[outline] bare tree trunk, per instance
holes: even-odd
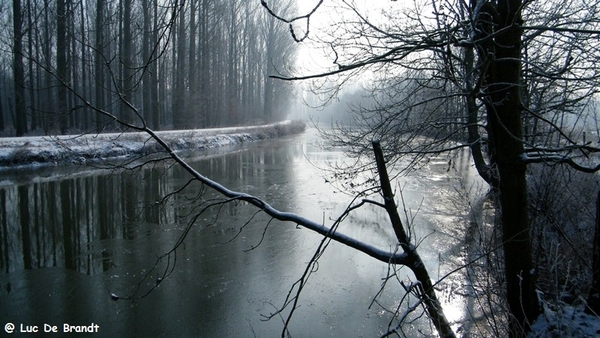
[[[56,43],[56,62],[57,76],[60,82],[68,82],[67,81],[67,33],[66,28],[67,10],[66,0],[57,0],[56,5],[57,10],[56,15],[56,29],[57,34]],[[67,95],[67,87],[62,83],[57,86],[58,104],[58,113],[60,120],[60,131],[63,135],[67,133],[69,126],[68,122]]]
[[[91,84],[88,79],[91,75],[88,75],[87,58],[87,53],[88,45],[86,41],[88,41],[89,37],[88,33],[86,31],[86,23],[85,6],[82,4],[80,4],[80,29],[82,33],[82,38],[79,42],[80,46],[81,58],[81,91],[85,97],[91,97]],[[81,122],[80,120],[80,125],[83,130],[88,130],[91,126],[91,111],[87,111],[87,108],[83,108],[85,113],[85,116]]]
[[[105,0],[96,0],[95,45],[95,57],[94,70],[96,82],[95,85],[95,98],[96,106],[100,108],[104,108],[104,56],[103,52],[104,48],[104,6]],[[99,132],[102,128],[102,119],[98,116],[96,119],[96,128]]]
[[[4,131],[5,129],[5,124],[4,119],[5,121],[4,110],[4,97],[6,93],[6,89],[2,90],[0,89],[0,132]],[[5,87],[4,86],[3,81],[0,81],[0,88]]]
[[[152,78],[157,76],[157,74],[152,72],[151,67],[156,62],[152,60],[155,45],[150,43],[150,26],[151,22],[150,5],[150,1],[146,0],[143,0],[142,4],[143,18],[143,33],[142,54],[143,62],[147,65],[147,69],[145,69],[143,75],[142,90],[143,94],[142,99],[143,115],[147,123],[152,126],[152,128],[156,129],[156,121],[154,121],[154,117],[152,101],[152,94],[151,87],[153,79]]]
[[[55,85],[53,77],[50,72],[45,72],[43,81],[44,97],[41,101],[45,102],[45,108],[46,112],[57,111],[57,101],[55,95],[54,85]],[[52,11],[46,10],[44,13],[44,22],[43,37],[44,41],[51,41],[51,29],[52,25],[51,18],[49,14]],[[42,45],[43,62],[45,69],[51,69],[52,55],[51,46],[50,42]],[[46,115],[43,120],[43,128],[45,132],[49,132],[50,127],[49,118],[46,113]],[[44,0],[43,8],[50,8],[50,0]]]
[[[21,8],[21,4],[20,0],[13,0],[13,70],[15,94],[15,124],[16,136],[22,136],[27,133],[27,121],[25,97],[25,79],[23,59],[23,48],[22,44],[23,38],[22,29],[23,19]]]
[[[28,62],[29,80],[29,91],[29,103],[31,114],[31,122],[30,126],[31,130],[37,130],[37,114],[34,113],[37,105],[36,102],[35,84],[36,78],[34,68],[34,62]],[[27,6],[28,26],[28,53],[31,58],[38,58],[34,50],[34,41],[35,43],[34,33],[37,31],[33,29],[36,25],[33,19],[32,13],[34,5],[31,0],[28,0]]]
[[[199,95],[198,105],[202,116],[202,123],[200,126],[205,127],[210,126],[213,121],[211,114],[210,99],[210,70],[209,61],[210,57],[209,52],[209,44],[210,40],[209,35],[209,18],[209,0],[200,0],[199,3],[198,24],[199,28],[198,37],[199,45],[198,43],[199,73],[200,80],[198,85]]]
[[[196,44],[197,38],[197,19],[196,21],[197,0],[192,0],[190,3],[189,28],[188,70],[188,84],[186,90],[185,102],[186,104],[186,109],[189,113],[190,119],[190,123],[189,127],[194,128],[198,128],[200,125],[199,121],[200,119],[198,107],[195,101],[198,91],[198,83],[204,79],[198,79],[197,72],[196,52],[197,50]]]
[[[529,228],[526,171],[526,165],[519,157],[525,152],[522,137],[522,110],[520,82],[521,78],[521,41],[522,31],[520,27],[522,21],[520,12],[522,5],[520,0],[499,1],[497,8],[498,13],[497,32],[495,39],[495,52],[490,67],[490,78],[488,91],[491,102],[487,106],[488,130],[492,147],[491,152],[492,161],[497,167],[499,179],[499,197],[504,246],[505,274],[507,289],[507,300],[511,314],[510,327],[511,336],[516,337],[522,336],[530,330],[530,326],[538,315],[540,311],[535,287],[536,277],[532,261],[532,247]]]
[[[225,100],[225,107],[228,120],[236,124],[238,120],[238,106],[238,90],[237,86],[238,78],[238,74],[237,63],[240,55],[239,53],[237,25],[237,14],[239,3],[238,1],[231,1],[229,11],[230,20],[228,30],[228,42],[227,63],[227,77],[225,81],[225,91],[227,94]]]
[[[495,187],[498,187],[497,179],[490,170],[490,166],[485,161],[482,146],[483,141],[479,132],[478,117],[479,108],[477,106],[476,97],[478,94],[478,86],[475,85],[475,53],[474,48],[465,48],[465,79],[466,89],[468,93],[466,97],[467,121],[468,143],[469,143],[474,163],[479,175],[489,184]],[[484,70],[480,70],[480,78],[488,76]]]
[[[593,248],[592,283],[587,300],[586,313],[597,315],[600,314],[600,191],[596,203],[596,221]]]
[[[159,102],[159,95],[158,90],[159,82],[159,61],[158,59],[150,65],[150,70],[153,75],[150,80],[150,85],[152,113],[153,128],[157,130],[159,127],[163,127],[160,120],[161,116],[161,110]],[[153,3],[153,14],[154,20],[153,31],[151,37],[151,45],[159,47],[158,43],[158,4],[155,0]],[[151,57],[157,57],[154,53]]]
[[[186,38],[186,26],[183,8],[181,8],[178,15],[179,25],[175,34],[176,40],[174,44],[174,55],[173,66],[175,70],[172,75],[173,79],[172,106],[172,113],[173,125],[175,129],[182,129],[188,127],[189,121],[187,114],[184,108],[184,98],[186,69],[186,56],[185,52]]]
[[[133,84],[131,67],[132,67],[131,57],[132,51],[131,17],[131,9],[132,5],[131,0],[122,0],[122,23],[123,25],[121,34],[122,34],[121,56],[122,78],[120,91],[123,97],[122,98],[124,102],[121,105],[121,115],[129,122],[133,122],[133,114],[125,102],[131,102],[132,98],[132,88]]]
[[[436,295],[431,279],[419,254],[417,253],[416,248],[410,241],[409,237],[405,231],[395,203],[394,198],[381,147],[379,141],[373,141],[373,147],[383,195],[385,208],[389,216],[399,244],[407,256],[407,260],[406,265],[414,274],[421,286],[421,301],[425,304],[428,314],[437,330],[440,337],[456,337],[443,312],[441,305]]]

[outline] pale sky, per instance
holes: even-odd
[[[300,44],[296,72],[289,75],[301,76],[321,73],[335,68],[332,55],[327,55],[322,46],[317,47],[309,41]],[[414,1],[370,0],[350,0],[346,2],[355,4],[361,14],[375,24],[380,20],[384,20],[383,11],[401,11],[410,6],[414,6]],[[321,30],[335,23],[343,20],[341,12],[338,7],[344,5],[342,0],[324,0],[324,2],[310,18],[310,38],[316,38]],[[316,106],[319,100],[311,90],[316,88],[330,94],[329,89],[336,88],[338,84],[334,76],[327,79],[319,79],[314,82],[310,81],[295,82],[299,89],[299,96]],[[351,81],[344,84],[341,92],[354,92],[359,88],[372,79],[372,74],[368,71],[359,76],[354,76]],[[308,13],[318,4],[319,0],[296,0],[300,16]],[[306,21],[302,20],[294,25],[297,35],[301,35],[305,30]],[[326,94],[321,96],[321,100],[330,95]],[[356,20],[356,16],[353,15],[352,19]],[[349,14],[347,10],[345,15]]]
[[[383,18],[382,11],[400,11],[412,5],[414,1],[370,0],[348,0],[347,3],[355,4],[361,14],[369,19],[371,22],[376,23]],[[337,9],[340,6],[345,6],[343,0],[324,0],[323,4],[317,10],[311,17],[310,22],[310,37],[316,37],[322,29],[329,26],[333,23],[343,20],[341,11]],[[311,69],[317,69],[332,66],[331,58],[325,58],[320,50],[313,47],[308,43],[303,43],[300,54],[301,64]],[[308,13],[318,4],[319,0],[296,0],[299,10],[299,14],[303,15]],[[301,20],[294,25],[299,32],[298,34],[305,32],[306,20]],[[346,10],[346,15],[350,15]],[[352,18],[356,19],[356,15]]]

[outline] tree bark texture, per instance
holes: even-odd
[[[539,306],[535,288],[536,278],[532,260],[532,248],[529,224],[526,173],[526,164],[521,161],[519,156],[524,153],[522,131],[521,74],[521,53],[522,21],[520,12],[522,5],[521,0],[504,0],[498,2],[495,43],[489,71],[489,85],[487,89],[490,102],[487,106],[488,129],[491,147],[491,163],[495,164],[499,181],[498,192],[503,235],[507,301],[511,313],[510,324],[511,336],[521,336],[530,330],[530,326],[539,314]]]
[[[599,192],[596,203],[596,221],[593,248],[592,282],[592,286],[587,300],[586,313],[596,315],[600,314],[600,192]]]
[[[379,175],[381,188],[384,200],[384,204],[400,246],[407,256],[406,266],[413,272],[417,280],[421,284],[422,290],[422,300],[425,305],[429,316],[441,337],[455,338],[455,334],[452,329],[444,314],[440,303],[436,295],[431,279],[425,266],[405,230],[398,212],[386,167],[381,147],[379,141],[374,141],[372,143]]]
[[[13,0],[13,70],[15,93],[15,124],[16,136],[21,136],[27,133],[27,120],[25,98],[25,79],[23,57],[23,41],[22,26],[23,18],[20,0]]]
[[[69,128],[68,119],[67,86],[66,88],[67,78],[67,30],[66,26],[67,14],[67,5],[65,0],[57,0],[56,5],[56,37],[56,67],[57,77],[60,82],[57,87],[58,108],[58,112],[60,120],[60,131],[62,134],[66,134]]]

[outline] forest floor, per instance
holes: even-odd
[[[87,134],[50,136],[0,137],[0,167],[9,167],[29,165],[48,165],[72,163],[81,164],[90,162],[97,163],[110,159],[136,157],[149,155],[166,151],[160,145],[147,134],[142,132],[122,132],[118,133]],[[285,121],[283,122],[253,126],[188,130],[160,131],[156,133],[175,151],[190,151],[208,149],[216,147],[279,137],[304,131],[305,126],[304,122],[296,121]]]
[[[532,331],[527,338],[559,338],[566,337],[587,338],[600,337],[600,318],[596,315],[585,314],[583,307],[573,307],[565,304],[553,305],[544,302],[543,307],[543,312],[532,326]]]

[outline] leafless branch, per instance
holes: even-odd
[[[261,4],[268,12],[272,16],[276,19],[288,24],[290,32],[293,38],[297,42],[301,42],[305,40],[309,36],[310,26],[310,19],[313,14],[317,11],[319,7],[323,4],[324,0],[320,0],[313,8],[313,9],[306,14],[298,16],[293,17],[289,19],[287,19],[275,13],[273,9],[269,6],[265,0],[261,0]],[[298,38],[293,28],[293,23],[302,19],[306,19],[306,30],[302,37]]]
[[[566,155],[543,153],[538,152],[532,153],[522,154],[520,158],[523,163],[528,164],[535,163],[558,164],[566,164],[575,169],[582,172],[587,173],[594,173],[600,171],[600,164],[593,166],[586,166],[578,163],[571,157]]]
[[[527,30],[533,30],[542,32],[545,31],[564,32],[577,33],[581,33],[593,35],[600,35],[600,30],[593,30],[574,28],[563,27],[543,26],[521,26],[522,29]]]

